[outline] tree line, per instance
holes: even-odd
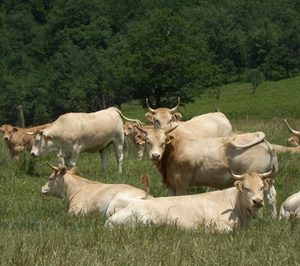
[[[3,0],[1,4],[0,73],[0,123],[16,123],[16,107],[22,104],[27,125],[44,123],[55,119],[60,115],[67,112],[90,112],[102,109],[112,105],[119,105],[130,100],[150,98],[153,107],[172,105],[179,95],[187,103],[208,88],[213,88],[226,83],[253,79],[253,75],[269,80],[276,80],[299,74],[300,65],[300,2],[296,0],[221,0],[189,0],[183,1],[173,0],[8,0]]]

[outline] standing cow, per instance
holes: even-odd
[[[105,169],[107,165],[107,159],[105,151],[106,147],[113,143],[115,151],[116,160],[117,160],[119,173],[122,172],[124,136],[123,123],[123,119],[140,124],[140,121],[133,119],[126,118],[117,108],[111,107],[110,108],[92,113],[69,113],[62,115],[48,127],[46,129],[38,131],[35,137],[34,144],[31,151],[31,155],[37,156],[54,148],[54,149],[58,150],[63,159],[63,162],[66,166],[71,167],[75,166],[81,152],[100,152],[102,163],[102,168]]]
[[[148,99],[146,99],[147,106],[149,110],[145,116],[156,128],[167,129],[171,128],[178,125],[180,129],[185,131],[195,137],[218,137],[227,136],[232,134],[232,127],[228,119],[223,113],[219,112],[208,113],[193,117],[192,119],[185,121],[180,121],[182,116],[179,112],[176,111],[180,103],[180,98],[178,98],[178,104],[173,108],[161,108],[153,109],[149,106]]]
[[[273,148],[265,139],[264,133],[260,132],[234,135],[230,137],[206,138],[193,138],[181,131],[175,127],[165,131],[161,129],[147,129],[139,128],[143,134],[139,135],[139,142],[146,145],[149,157],[160,172],[163,178],[163,184],[170,190],[173,195],[179,195],[186,194],[189,186],[194,185],[199,186],[204,185],[220,189],[227,188],[233,185],[233,181],[228,172],[229,167],[234,173],[261,172],[266,172],[275,167],[273,175],[274,178],[278,168],[277,156]],[[271,207],[272,216],[276,216],[276,191],[272,184],[267,192],[269,203]]]

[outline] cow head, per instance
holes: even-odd
[[[235,174],[230,171],[231,175],[235,179],[234,186],[240,191],[241,199],[241,203],[249,212],[254,213],[260,208],[264,206],[264,191],[268,189],[268,187],[272,184],[273,180],[271,177],[274,173],[275,169],[274,166],[271,171],[264,173],[254,173],[256,172],[239,175]]]
[[[124,135],[127,136],[132,135],[134,132],[136,123],[132,122],[126,122],[123,127],[124,131]]]
[[[149,110],[145,115],[148,120],[152,123],[153,123],[154,127],[163,129],[172,128],[172,122],[176,122],[181,120],[182,116],[179,112],[175,112],[178,107],[180,103],[180,99],[178,96],[178,102],[176,106],[170,109],[168,108],[162,108],[152,109],[149,105],[148,99],[146,99],[146,103]]]
[[[289,138],[288,141],[291,145],[295,146],[299,146],[300,142],[300,131],[294,130],[288,123],[286,119],[284,119],[284,121],[287,126],[289,130],[292,134],[292,137]]]
[[[34,138],[32,148],[30,152],[31,155],[35,157],[39,156],[39,155],[44,153],[50,151],[53,146],[52,137],[44,132],[44,130],[40,130],[36,132],[27,132],[27,134],[35,135],[34,136]]]
[[[149,159],[153,160],[154,161],[158,161],[160,160],[165,149],[166,144],[170,143],[172,141],[173,137],[169,135],[167,135],[177,128],[177,126],[167,130],[156,128],[147,129],[136,126],[140,131],[140,133],[136,135],[136,140],[139,145],[145,145],[148,152]]]
[[[67,172],[67,168],[65,166],[57,167],[56,167],[49,165],[54,171],[50,176],[49,179],[49,181],[42,187],[41,192],[45,195],[49,196],[49,195],[61,198],[65,197],[64,196],[64,181],[63,177],[66,173]]]
[[[4,141],[9,142],[11,139],[14,133],[16,133],[18,130],[19,129],[8,124],[5,124],[0,127],[0,130],[3,134],[3,139]]]
[[[64,175],[69,174],[74,175],[72,174],[76,174],[77,170],[77,168],[75,167],[69,170],[64,166],[60,166],[56,167],[49,164],[47,165],[51,166],[49,167],[55,171],[50,175],[49,180],[42,188],[41,191],[44,195],[57,197],[59,198],[63,198],[64,196]]]

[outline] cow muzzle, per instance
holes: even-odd
[[[158,153],[152,153],[151,156],[151,160],[158,161],[160,158],[160,154]]]
[[[5,136],[3,137],[4,141],[9,141],[9,137],[7,136]]]
[[[264,204],[263,199],[259,198],[255,198],[257,199],[253,199],[253,207],[258,208],[260,208],[264,206]]]
[[[44,195],[48,195],[49,194],[49,190],[48,186],[43,186],[41,190],[41,193]]]
[[[36,157],[39,155],[34,152],[30,152],[30,155],[35,158]]]

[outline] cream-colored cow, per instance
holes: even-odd
[[[251,173],[240,175],[232,174],[236,180],[234,183],[234,187],[222,190],[194,195],[171,197],[161,197],[144,200],[132,200],[125,208],[120,210],[112,216],[106,221],[105,226],[110,227],[118,225],[134,226],[138,224],[156,225],[167,224],[186,229],[194,229],[203,227],[209,230],[225,231],[229,231],[247,226],[257,212],[264,204],[264,191],[268,186],[269,181],[268,177],[272,175],[272,171],[263,174],[255,173]]]
[[[157,128],[147,129],[139,128],[144,134],[138,135],[140,143],[146,145],[146,149],[149,157],[160,172],[163,184],[168,188],[173,195],[179,195],[186,194],[189,186],[208,186],[220,189],[227,188],[233,185],[233,181],[228,172],[229,168],[236,173],[257,172],[264,172],[268,171],[274,167],[274,178],[278,168],[277,156],[271,144],[265,140],[265,134],[262,132],[239,134],[227,137],[203,138],[192,138],[189,134],[187,135],[178,128],[169,129],[165,131]],[[276,217],[276,192],[274,186],[270,186],[267,197],[271,208],[272,216]]]
[[[70,168],[75,166],[81,152],[88,152],[92,153],[96,152],[100,152],[102,164],[102,168],[105,169],[107,165],[106,149],[110,144],[114,145],[115,154],[118,166],[119,173],[122,173],[124,135],[123,124],[123,119],[129,121],[135,122],[139,124],[139,120],[127,118],[117,108],[112,107],[93,113],[69,113],[62,115],[48,127],[46,129],[38,131],[35,135],[34,143],[30,155],[37,156],[52,149],[58,150],[63,159],[63,164]]]
[[[44,195],[49,195],[61,198],[64,198],[65,192],[66,189],[66,196],[68,204],[68,212],[75,215],[84,215],[97,212],[107,217],[111,215],[128,204],[133,199],[151,198],[148,192],[149,185],[146,184],[146,191],[134,187],[126,184],[107,184],[89,180],[76,175],[76,167],[69,170],[63,166],[58,167],[50,166],[54,171],[50,177],[48,182],[43,186],[41,190]],[[144,184],[148,181],[144,179]]]
[[[294,194],[293,194],[286,199],[281,206],[279,214],[279,218],[282,219],[288,219],[291,217],[293,217],[300,218],[300,191]]]
[[[227,136],[232,134],[232,127],[228,119],[223,113],[219,112],[208,113],[196,116],[186,121],[180,121],[182,116],[179,112],[176,111],[180,103],[180,98],[178,98],[178,104],[173,108],[161,108],[153,109],[150,107],[147,98],[146,101],[149,110],[146,114],[147,119],[152,123],[155,128],[169,129],[177,125],[180,130],[184,131],[194,137],[218,137]]]

